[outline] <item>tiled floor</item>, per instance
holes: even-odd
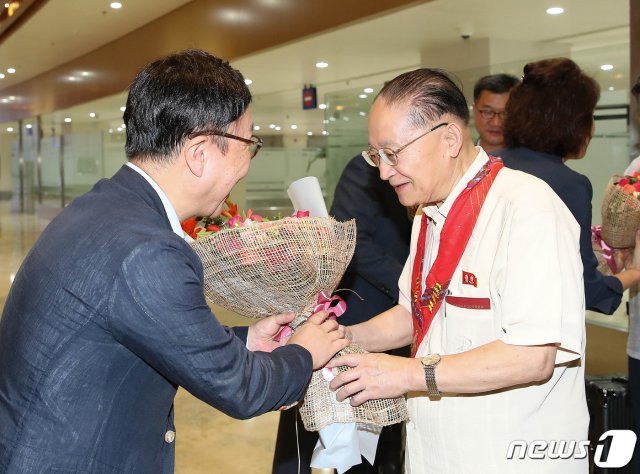
[[[278,413],[270,413],[252,420],[242,421],[232,419],[198,400],[180,388],[175,403],[176,435],[176,474],[183,474],[235,473],[250,474],[265,474],[270,473],[278,417]],[[11,213],[8,201],[0,201],[0,311],[3,306],[12,280],[19,267],[22,260],[48,222],[33,215]],[[214,309],[223,324],[232,325],[249,324],[251,321],[220,309]],[[313,470],[318,474],[323,471]]]

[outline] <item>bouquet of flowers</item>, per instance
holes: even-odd
[[[640,229],[640,172],[636,172],[629,176],[614,175],[609,182],[602,202],[601,213],[602,218],[601,237],[611,248],[629,248],[635,246],[635,236],[636,230]]]
[[[227,202],[227,208],[219,218],[196,218],[183,222],[183,229],[195,238],[192,247],[203,263],[206,297],[211,301],[244,316],[258,318],[288,312],[296,313],[296,317],[290,325],[293,330],[305,321],[331,293],[335,290],[354,252],[356,233],[355,221],[339,222],[330,217],[309,217],[307,212],[297,212],[294,216],[276,220],[268,220],[249,211],[242,216],[233,203]],[[322,376],[322,371],[315,371],[300,411],[304,424],[309,431],[317,431],[332,423],[365,423],[382,426],[405,420],[408,416],[404,399],[386,400],[372,400],[358,407],[351,407],[348,400],[339,403],[328,387],[328,379]],[[365,352],[360,348],[351,344],[339,354]]]

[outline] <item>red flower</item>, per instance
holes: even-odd
[[[619,186],[622,187],[623,187],[629,183],[629,178],[625,177],[626,178],[622,178],[618,183]]]
[[[194,217],[182,221],[181,226],[185,233],[189,234],[190,235],[193,233],[197,223],[197,219]]]

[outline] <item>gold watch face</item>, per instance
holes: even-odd
[[[439,362],[441,358],[439,354],[429,354],[421,358],[422,365],[431,366],[435,365]]]

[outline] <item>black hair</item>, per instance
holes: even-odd
[[[424,128],[428,125],[433,125],[443,114],[449,114],[459,118],[467,125],[469,121],[469,111],[467,103],[461,90],[446,71],[440,69],[420,68],[400,75],[386,83],[375,100],[381,99],[390,104],[406,103],[410,106],[409,121],[414,128]]]
[[[126,127],[126,139],[125,150],[127,157],[162,162],[171,161],[179,147],[191,133],[211,129],[222,131],[244,114],[251,101],[251,95],[241,73],[231,67],[229,63],[202,50],[188,49],[156,60],[146,65],[131,84],[123,119]],[[226,138],[214,137],[222,152],[226,151]]]
[[[488,75],[481,78],[474,84],[474,101],[477,101],[484,90],[497,94],[507,93],[517,85],[519,81],[516,77],[508,74],[495,74],[491,75]]]

